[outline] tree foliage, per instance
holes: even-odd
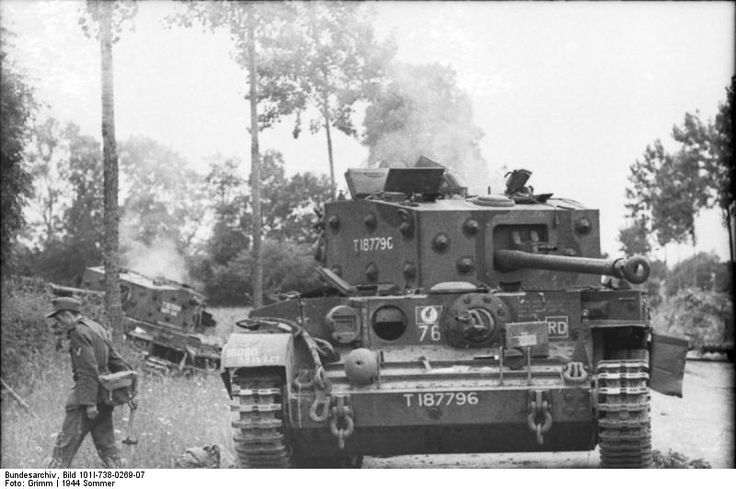
[[[715,121],[704,122],[698,113],[686,113],[682,124],[673,126],[672,138],[680,147],[673,153],[667,152],[659,139],[647,146],[642,158],[631,164],[629,178],[630,186],[626,189],[627,205],[630,217],[646,230],[646,234],[653,233],[661,247],[672,242],[682,243],[688,241],[695,245],[695,218],[702,209],[717,207],[721,209],[724,224],[728,227],[729,217],[728,209],[733,201],[732,182],[733,156],[731,127],[734,84],[733,78],[731,87],[727,88],[726,102],[720,104]],[[620,237],[628,239],[632,237],[631,233]]]
[[[289,241],[275,241],[267,238],[264,242],[264,288],[266,298],[272,302],[278,300],[278,293],[291,291],[306,292],[319,286],[320,282],[315,269],[317,265],[312,257],[312,251],[310,247]],[[251,276],[254,272],[254,258],[252,250],[243,249],[225,265],[216,264],[206,268],[205,292],[211,304],[230,306],[249,304],[252,300],[252,283]]]
[[[648,255],[651,250],[651,245],[649,242],[649,236],[648,225],[646,217],[642,216],[637,220],[631,222],[629,226],[620,229],[618,239],[621,244],[620,249],[624,255],[628,257],[638,255]]]
[[[457,87],[455,71],[450,68],[436,64],[418,65],[401,64],[395,66],[389,77],[391,81],[381,89],[367,108],[364,121],[365,131],[363,142],[369,149],[369,164],[376,165],[385,160],[389,164],[413,165],[422,154],[442,163],[459,173],[469,182],[476,181],[488,171],[478,145],[484,133],[473,123],[472,105],[468,95]]]
[[[12,252],[17,236],[25,221],[23,211],[24,204],[32,192],[31,182],[32,178],[24,163],[24,150],[29,139],[35,102],[33,92],[25,76],[8,58],[8,41],[13,35],[1,26],[0,36],[0,165],[2,176],[0,180],[0,196],[2,219],[0,220],[1,254],[0,259],[3,271],[9,270],[13,261]]]
[[[66,199],[69,189],[69,140],[66,136],[66,131],[73,131],[71,122],[63,130],[58,121],[53,118],[48,118],[33,127],[31,141],[27,153],[29,166],[34,183],[33,197],[31,201],[33,208],[40,217],[40,221],[36,225],[37,229],[36,233],[41,241],[48,242],[59,238],[59,234],[62,230],[62,224],[63,214],[68,204]]]
[[[667,276],[665,292],[667,296],[673,296],[683,289],[690,289],[723,293],[730,293],[732,289],[731,262],[722,263],[716,253],[708,253],[702,252],[676,264]]]
[[[194,236],[198,230],[205,211],[202,177],[190,168],[186,160],[174,151],[149,138],[133,136],[121,144],[119,152],[121,173],[127,190],[123,205],[124,246],[134,241],[150,247],[155,241],[167,240],[171,242],[182,252],[188,249]]]
[[[247,70],[249,65],[248,52],[248,27],[250,23],[249,14],[252,14],[255,27],[255,52],[257,60],[256,77],[257,84],[258,130],[262,130],[270,127],[305,104],[304,90],[300,87],[291,67],[300,64],[302,53],[294,49],[291,40],[299,38],[296,24],[297,12],[296,4],[288,2],[232,2],[219,0],[208,2],[182,2],[184,9],[168,18],[168,24],[189,27],[199,24],[212,31],[223,29],[229,32],[233,44],[232,57],[241,66]],[[250,101],[250,93],[245,93],[245,98]]]
[[[285,176],[284,162],[280,152],[268,151],[264,154],[263,163],[263,177],[264,189],[263,198],[264,220],[264,233],[266,237],[278,240],[287,239],[302,243],[312,243],[317,239],[317,234],[313,227],[315,213],[314,209],[321,209],[325,202],[329,201],[331,192],[329,180],[323,175],[316,175],[308,172],[296,174],[289,178]]]
[[[102,178],[102,169],[100,145],[94,138],[81,134],[78,126],[68,122],[63,129],[45,133],[57,153],[51,165],[63,165],[64,181],[47,181],[48,173],[35,173],[34,186],[38,188],[45,182],[55,189],[63,188],[64,200],[58,202],[49,218],[55,223],[54,231],[49,239],[41,239],[33,250],[27,250],[22,256],[22,271],[28,274],[41,276],[53,282],[75,286],[79,284],[85,267],[99,264],[104,236],[102,223],[103,197],[100,182]],[[60,124],[46,120],[41,125],[42,129],[59,128]],[[44,134],[43,130],[37,129],[33,132]]]
[[[385,71],[397,48],[392,41],[380,43],[376,40],[370,20],[372,12],[357,2],[312,2],[300,4],[300,18],[302,22],[303,35],[292,40],[292,49],[300,53],[301,63],[290,65],[297,73],[297,79],[301,81],[300,86],[305,90],[308,103],[318,111],[320,117],[311,120],[309,124],[310,132],[314,134],[324,129],[326,136],[330,173],[331,195],[335,198],[334,162],[331,127],[349,136],[358,136],[353,120],[356,102],[371,99],[385,78]],[[301,117],[298,117],[294,133],[295,138],[300,134]]]
[[[670,298],[653,319],[655,330],[688,337],[691,348],[696,349],[709,346],[717,346],[721,347],[729,343],[733,346],[734,336],[734,313],[733,302],[729,294],[686,288],[678,291],[676,295]]]

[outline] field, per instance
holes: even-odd
[[[169,468],[174,466],[174,462],[187,448],[215,444],[220,446],[223,466],[231,465],[233,458],[230,438],[230,423],[229,398],[218,373],[167,377],[143,373],[140,382],[139,396],[140,406],[136,415],[134,431],[139,441],[137,445],[121,445],[123,455],[134,468]],[[8,378],[4,371],[3,379],[30,405],[31,411],[26,411],[3,390],[2,407],[0,465],[6,468],[28,468],[45,466],[64,416],[64,403],[72,384],[69,354],[66,350],[55,351],[54,340],[37,312],[29,309],[44,311],[49,305],[38,305],[30,295],[19,294],[5,302],[2,307],[17,306],[38,327],[41,344],[37,345],[39,351],[23,370]],[[213,314],[218,322],[217,334],[227,338],[235,320],[245,317],[248,309],[242,308],[214,309]],[[91,439],[87,436],[73,463],[73,467],[102,467]],[[114,418],[118,442],[127,436],[128,407],[116,408]],[[141,353],[122,343],[116,346],[123,356],[137,366],[143,359]],[[3,327],[16,319],[4,308]],[[3,342],[3,356],[10,353]]]

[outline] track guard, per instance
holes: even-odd
[[[293,335],[286,333],[233,333],[223,348],[221,356],[221,375],[229,394],[231,394],[230,373],[233,369],[267,367],[287,367],[287,363],[293,358]]]
[[[663,394],[682,397],[682,387],[688,343],[687,339],[673,336],[652,333],[652,338],[650,344],[650,388]]]

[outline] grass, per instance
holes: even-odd
[[[126,436],[128,412],[127,406],[116,408],[114,416],[116,436],[124,457],[128,459],[130,466],[138,468],[173,468],[175,459],[189,448],[212,444],[220,445],[224,462],[231,456],[229,398],[218,374],[196,374],[190,377],[168,377],[143,373],[139,385],[139,408],[136,415],[134,433],[138,439],[138,445],[124,445],[119,443]],[[64,416],[64,403],[72,384],[68,353],[56,352],[52,362],[54,366],[43,372],[37,388],[24,397],[35,415],[27,412],[8,396],[3,396],[2,409],[2,468],[36,468],[45,466]],[[102,467],[91,440],[88,435],[73,462],[73,467]],[[120,352],[128,358],[132,355]]]
[[[64,404],[73,383],[68,349],[56,350],[54,339],[42,315],[50,306],[50,298],[45,292],[36,290],[3,294],[2,312],[3,354],[3,378],[30,406],[32,414],[25,410],[3,389],[0,406],[2,441],[0,448],[0,466],[7,468],[41,468],[46,465],[64,417]],[[124,445],[120,443],[127,434],[128,406],[116,407],[114,415],[116,438],[124,456],[134,468],[173,468],[175,460],[189,448],[215,444],[220,447],[223,467],[230,466],[234,458],[231,438],[229,398],[218,373],[198,373],[191,376],[164,376],[142,372],[143,354],[122,341],[115,348],[139,371],[139,408],[136,415],[134,433],[140,442],[136,445]],[[75,458],[71,467],[102,468],[92,441],[88,435]],[[245,310],[217,310],[218,333],[227,338],[235,320],[245,317]]]

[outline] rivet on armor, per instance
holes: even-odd
[[[368,213],[364,218],[364,224],[369,230],[373,230],[376,228],[377,224],[377,219],[374,213]]]
[[[456,266],[459,273],[464,274],[470,273],[474,268],[474,264],[472,259],[468,257],[458,259]]]
[[[370,263],[366,268],[366,277],[367,277],[369,281],[374,282],[378,279],[378,270],[377,266],[373,263]]]
[[[592,229],[592,223],[587,217],[583,217],[575,221],[574,228],[577,233],[582,235],[586,235],[590,233]]]
[[[402,222],[399,226],[400,231],[405,237],[410,238],[413,236],[414,227],[412,219],[410,214],[404,209],[400,209],[398,212]]]
[[[338,230],[340,226],[340,220],[338,216],[337,215],[333,215],[329,217],[328,223],[331,229],[336,230]]]
[[[464,233],[470,236],[473,236],[477,234],[480,228],[478,221],[471,219],[467,219],[464,223],[462,228]]]
[[[436,252],[441,253],[447,250],[450,244],[450,240],[448,236],[443,233],[439,233],[432,241],[432,247]]]
[[[416,278],[417,271],[416,267],[413,263],[409,262],[406,262],[403,267],[402,270],[404,278],[408,280],[412,280],[412,279]]]

